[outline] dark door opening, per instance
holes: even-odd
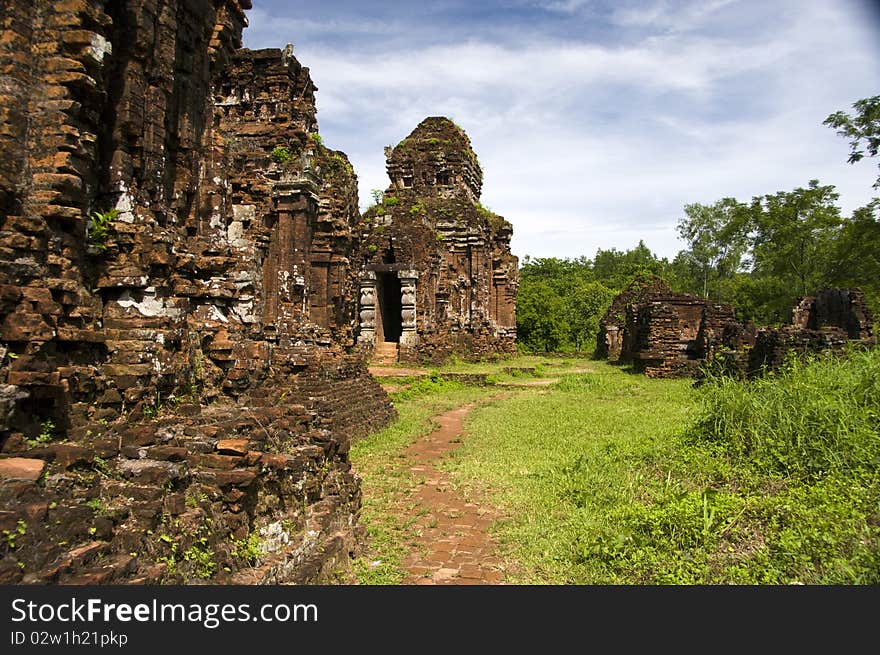
[[[378,302],[377,323],[377,337],[380,342],[399,342],[402,331],[402,320],[401,285],[396,273],[377,273],[377,298]]]

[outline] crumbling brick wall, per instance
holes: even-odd
[[[632,349],[628,341],[628,335],[632,333],[632,329],[627,330],[627,308],[633,305],[639,305],[646,299],[657,294],[671,293],[672,289],[662,278],[652,275],[638,274],[628,286],[612,300],[612,304],[600,320],[595,356],[600,359],[607,359],[612,362],[625,360],[630,357]]]
[[[750,322],[740,323],[731,305],[713,303],[709,300],[670,292],[663,281],[638,279],[615,298],[603,321],[596,352],[598,356],[606,354],[611,361],[631,362],[636,370],[653,377],[697,376],[702,366],[710,361],[716,371],[737,375],[758,375],[767,370],[777,369],[789,353],[841,352],[851,343],[874,344],[872,316],[859,289],[827,289],[812,297],[800,299],[791,310],[791,325],[780,328],[757,328]],[[624,328],[620,328],[621,307],[625,314]]]
[[[763,328],[758,331],[755,345],[748,360],[747,371],[750,376],[759,375],[765,371],[778,369],[790,353],[807,354],[841,352],[853,344],[868,346],[875,344],[872,313],[865,303],[863,294],[860,289],[848,289],[833,288],[820,291],[816,296],[799,299],[791,310],[791,325],[775,328]]]
[[[479,204],[483,173],[464,131],[447,118],[435,117],[427,118],[394,149],[386,149],[388,174],[391,182],[381,203],[364,213],[363,224],[359,342],[371,349],[377,342],[399,343],[399,361],[439,362],[454,354],[471,360],[515,351],[515,301],[518,279],[517,258],[510,253],[511,224]],[[390,310],[383,304],[394,303]]]
[[[347,456],[350,439],[386,423],[394,409],[359,355],[346,353],[353,344],[355,270],[347,263],[357,243],[356,179],[344,154],[325,149],[317,135],[313,83],[290,50],[236,51],[250,0],[39,0],[3,5],[0,131],[0,447],[0,527],[25,533],[0,555],[0,582],[148,582],[185,579],[225,582],[318,581],[356,547],[360,490]]]
[[[640,274],[613,300],[609,309],[600,321],[600,331],[597,337],[596,357],[624,363],[632,363],[635,369],[653,377],[692,376],[704,362],[718,353],[746,353],[753,340],[753,330],[744,328],[736,319],[733,307],[686,294],[674,293],[666,282],[657,276]]]
[[[699,336],[707,301],[684,294],[668,293],[651,296],[634,309],[634,329],[632,333],[632,350],[631,359],[635,369],[651,377],[668,377],[693,374],[703,357]]]
[[[863,292],[859,289],[830,288],[822,290],[816,296],[800,298],[792,308],[790,324],[801,329],[810,330],[817,330],[827,327],[836,327],[842,329],[850,339],[870,339],[873,335],[873,315],[865,302]]]

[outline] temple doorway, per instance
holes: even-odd
[[[376,299],[377,304],[376,321],[376,340],[380,343],[384,342],[399,343],[402,332],[402,320],[401,285],[400,280],[396,273],[381,272],[376,275]]]

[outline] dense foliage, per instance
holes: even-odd
[[[814,179],[807,187],[755,198],[747,203],[727,197],[711,205],[687,204],[677,227],[688,246],[670,262],[653,254],[643,242],[629,251],[599,250],[594,259],[525,258],[521,269],[517,311],[518,339],[524,350],[535,352],[592,351],[599,321],[613,298],[640,272],[650,272],[665,278],[675,290],[734,304],[742,320],[753,320],[760,325],[784,324],[796,299],[829,287],[861,287],[870,307],[880,316],[880,198],[844,217],[836,203],[838,196],[833,186],[822,186]]]
[[[615,295],[639,273],[653,273],[668,276],[670,265],[667,260],[657,258],[641,241],[635,248],[625,251],[600,249],[594,259],[525,258],[520,271],[520,285],[517,301],[517,336],[522,350],[536,352],[593,352],[600,320],[610,305]]]

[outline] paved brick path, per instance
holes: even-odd
[[[434,418],[440,427],[411,446],[406,452],[410,462],[410,469],[420,482],[411,499],[410,517],[421,534],[419,545],[403,562],[409,574],[403,584],[503,584],[503,563],[495,554],[496,544],[488,534],[489,527],[499,515],[497,509],[468,500],[451,487],[448,476],[433,465],[459,444],[463,431],[463,419],[475,405],[471,404],[447,412]]]

